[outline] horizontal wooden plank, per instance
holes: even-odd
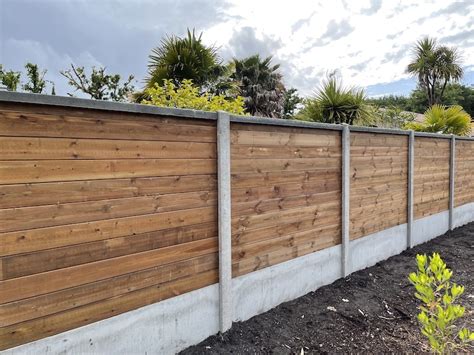
[[[336,224],[337,225],[329,225],[323,228],[314,229],[282,236],[276,236],[272,238],[248,244],[240,245],[232,250],[232,260],[233,264],[237,264],[240,260],[265,255],[272,252],[286,247],[290,247],[312,241],[315,243],[322,242],[331,241],[335,242],[341,235],[340,230],[340,226]],[[334,243],[335,246],[338,243]]]
[[[231,130],[231,143],[234,145],[250,145],[252,146],[256,145],[279,146],[285,145],[292,146],[314,146],[318,147],[325,146],[340,146],[341,143],[340,136],[335,134],[317,134],[317,132],[305,133],[290,133],[282,131],[279,132],[275,131],[271,132],[265,131],[253,131]]]
[[[266,186],[260,186],[244,188],[232,188],[232,198],[231,200],[233,205],[244,202],[257,201],[275,198],[283,198],[293,196],[307,195],[332,191],[341,191],[341,184],[339,179],[328,179],[324,178],[319,180],[301,183],[293,183],[273,185],[269,184]]]
[[[232,172],[231,179],[232,177],[232,189],[241,188],[263,186],[267,186],[271,184],[298,183],[313,182],[329,179],[337,179],[340,181],[341,172],[340,167],[338,168],[327,169],[324,171],[320,169],[307,171],[283,171],[271,172],[249,173],[241,174]]]
[[[351,179],[364,178],[375,178],[384,176],[388,176],[392,178],[400,177],[407,178],[407,170],[406,166],[395,166],[387,168],[375,169],[364,169],[360,170],[353,166],[350,166],[350,173]]]
[[[119,160],[47,160],[25,161],[0,161],[0,184],[10,184],[44,182],[101,179],[122,178],[152,176],[190,175],[205,174],[212,174],[216,173],[216,161],[212,159],[123,159]]]
[[[70,245],[121,237],[177,227],[216,221],[217,212],[215,207],[205,207],[203,208],[185,210],[122,218],[81,223],[69,225],[43,228],[24,231],[0,233],[0,256],[10,255],[31,252]]]
[[[324,171],[331,168],[336,169],[340,166],[340,160],[333,158],[311,158],[305,159],[300,159],[234,159],[231,163],[231,169],[232,173],[253,173],[270,172],[293,171],[319,170]]]
[[[0,209],[0,232],[12,231],[46,227],[100,220],[164,212],[175,211],[183,209],[197,208],[217,205],[217,193],[214,191],[202,191],[183,193],[145,196],[119,199],[49,205],[32,207],[28,207],[4,209]]]
[[[106,115],[84,111],[83,117],[76,116],[66,112],[61,115],[14,111],[0,111],[0,136],[46,137],[114,139],[137,140],[179,141],[190,142],[216,142],[216,131],[215,122],[198,123],[190,120],[179,120],[155,116],[151,119],[144,115],[131,115],[116,113]]]
[[[141,307],[158,302],[162,300],[206,286],[217,282],[217,273],[214,271],[208,271],[203,273],[184,278],[161,285],[148,287],[134,292],[130,292],[120,296],[110,298],[105,301],[101,302],[92,303],[69,311],[57,313],[44,318],[40,318],[6,327],[0,328],[0,350],[6,349],[11,347],[66,331],[72,329],[104,319]]]
[[[361,146],[363,147],[367,146],[376,147],[408,147],[408,136],[399,136],[387,134],[372,133],[352,132],[350,136],[351,143],[351,147],[357,147]]]
[[[232,229],[234,233],[238,233],[244,230],[256,229],[283,223],[289,223],[307,218],[313,217],[314,223],[325,218],[329,218],[336,220],[340,214],[340,200],[332,203],[325,204],[324,206],[311,206],[295,208],[287,210],[247,216],[232,218]]]
[[[388,157],[403,157],[408,155],[408,147],[395,147],[373,146],[352,146],[350,149],[350,153],[351,157],[372,157],[370,156],[381,157],[385,156]]]
[[[193,258],[199,256],[213,253],[217,251],[217,238],[210,238],[172,246],[123,256],[46,272],[3,281],[0,282],[0,304],[36,296],[88,283],[167,264]]]
[[[0,258],[0,263],[3,263],[3,279],[9,279],[92,262],[164,247],[215,237],[217,236],[217,222],[209,222],[201,224],[150,232],[134,235],[80,244],[45,250],[37,252],[8,256]]]
[[[274,211],[281,211],[299,207],[312,206],[321,206],[322,208],[327,205],[332,206],[335,201],[341,201],[341,195],[340,191],[330,191],[330,192],[310,194],[308,195],[292,196],[281,198],[269,199],[265,200],[245,202],[232,205],[232,217],[238,217],[247,216],[266,213]]]
[[[80,202],[143,196],[160,194],[177,193],[199,191],[216,191],[217,187],[216,175],[181,175],[180,176],[150,177],[100,180],[71,181],[67,182],[35,183],[0,185],[0,208],[6,208]]]
[[[252,146],[244,145],[232,145],[231,150],[231,159],[244,159],[248,158],[253,159],[266,159],[271,158],[290,159],[313,158],[319,158],[324,157],[337,158],[341,158],[341,148],[338,146],[310,146],[312,147],[304,146],[285,145],[279,146],[272,146],[256,145]]]
[[[46,138],[24,137],[3,137],[0,140],[0,160],[45,160],[68,159],[72,160],[83,159],[142,159],[146,158],[159,159],[181,158],[192,159],[216,159],[216,143],[143,141],[84,139]]]
[[[397,192],[386,193],[382,194],[370,194],[355,196],[351,194],[350,199],[350,209],[357,208],[362,208],[369,209],[373,207],[371,206],[376,206],[383,203],[390,202],[399,204],[400,203],[406,203],[407,197],[407,190],[401,190]]]
[[[269,132],[300,134],[306,134],[324,136],[335,136],[340,137],[342,132],[335,130],[319,129],[313,128],[301,127],[279,126],[257,124],[249,123],[251,122],[241,123],[231,122],[231,131],[238,131],[263,132],[267,133]]]
[[[216,253],[148,269],[131,274],[127,274],[112,278],[94,282],[67,289],[30,298],[0,305],[0,327],[3,327],[46,316],[107,299],[155,285],[160,285],[183,277],[192,276],[204,272],[217,269],[218,258]]]
[[[402,216],[389,217],[391,215],[386,215],[376,221],[367,221],[360,225],[350,225],[350,240],[355,240],[360,238],[392,227],[406,223],[406,218]]]
[[[233,230],[232,239],[232,245],[236,246],[274,238],[278,236],[282,236],[304,231],[309,230],[323,230],[329,225],[333,224],[341,226],[341,218],[340,214],[333,217],[328,217],[316,220],[311,216],[309,217],[302,217],[296,221],[284,222],[274,225],[257,229],[249,230],[242,230],[235,232]]]
[[[300,245],[288,246],[266,254],[255,257],[242,260],[237,264],[233,264],[233,277],[239,276],[271,266],[289,260],[320,250],[333,246],[336,242],[332,240],[328,241],[324,240],[318,241],[308,241]]]

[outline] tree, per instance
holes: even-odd
[[[153,105],[166,107],[185,108],[209,111],[217,111],[222,110],[231,113],[241,115],[245,114],[244,107],[244,101],[242,97],[232,98],[228,98],[223,95],[201,94],[198,87],[194,85],[192,81],[186,79],[177,85],[171,80],[165,79],[162,86],[156,85],[152,88],[145,89],[145,93],[148,98],[142,101],[143,104]]]
[[[310,98],[305,101],[305,106],[298,115],[299,119],[328,123],[340,124],[343,123],[351,125],[355,123],[362,124],[370,124],[372,117],[372,111],[370,107],[367,103],[364,91],[360,89],[343,87],[341,81],[338,81],[334,76],[330,76],[323,84],[313,98]]]
[[[20,72],[16,72],[12,70],[6,71],[3,70],[3,67],[0,63],[0,81],[2,85],[6,86],[9,91],[17,91],[17,88],[20,82],[21,73]]]
[[[429,108],[428,101],[425,90],[418,86],[415,90],[412,91],[408,97],[400,96],[388,96],[370,99],[369,102],[375,105],[385,108],[396,107],[404,111],[417,112],[424,112]],[[441,100],[441,104],[446,106],[459,105],[463,107],[464,109],[471,117],[474,116],[474,88],[469,86],[464,85],[457,83],[448,83],[445,90],[443,97]]]
[[[196,36],[194,29],[192,32],[188,29],[186,37],[182,38],[175,36],[169,36],[162,40],[161,45],[153,49],[149,57],[148,72],[149,76],[146,80],[148,88],[154,87],[155,84],[162,85],[164,80],[168,79],[173,81],[175,85],[179,85],[185,79],[192,80],[194,84],[200,87],[205,87],[224,74],[226,68],[222,66],[215,47],[205,45],[202,41],[202,33]]]
[[[298,89],[292,88],[288,90],[287,89],[284,93],[283,104],[283,109],[282,118],[287,119],[292,119],[294,115],[295,109],[296,111],[298,104],[302,103],[302,98],[298,95],[297,90]]]
[[[68,84],[74,88],[74,91],[80,91],[88,95],[93,99],[101,100],[124,101],[130,96],[134,89],[132,82],[134,78],[131,74],[125,82],[121,82],[121,78],[119,74],[105,74],[106,69],[104,66],[97,69],[93,66],[90,78],[86,73],[84,67],[76,67],[71,63],[71,69],[59,72],[68,79]],[[72,96],[74,95],[68,92],[68,95]]]
[[[26,75],[28,79],[27,83],[23,85],[23,90],[33,93],[41,94],[46,86],[46,81],[44,78],[46,74],[47,70],[40,70],[37,64],[27,63],[25,66],[26,71]]]
[[[423,123],[416,122],[412,122],[406,125],[406,129],[411,129],[418,131],[437,133],[461,135],[469,135],[471,130],[471,116],[464,111],[462,107],[457,105],[449,107],[435,104],[425,112],[425,119]]]
[[[262,60],[258,54],[242,59],[234,59],[235,71],[231,77],[239,83],[241,94],[244,98],[247,112],[253,115],[258,115],[268,117],[280,117],[284,108],[284,96],[285,88],[282,82],[282,76],[278,71],[280,64],[272,65],[272,56],[268,57]]]
[[[446,46],[441,46],[437,44],[436,40],[427,37],[417,42],[413,50],[414,58],[407,68],[407,72],[417,77],[420,87],[425,90],[428,101],[428,106],[440,103],[447,85],[450,81],[457,81],[461,79],[463,74],[463,70],[460,64],[460,57],[456,48],[450,48]]]

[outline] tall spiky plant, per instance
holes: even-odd
[[[149,63],[148,68],[149,75],[146,81],[147,87],[153,87],[155,84],[162,85],[164,80],[168,79],[173,81],[175,85],[179,85],[184,79],[192,80],[195,85],[201,87],[206,85],[220,76],[226,69],[221,65],[221,61],[217,54],[217,49],[212,46],[206,46],[202,40],[202,33],[197,36],[195,32],[188,29],[186,37],[168,36],[162,40],[160,46],[153,49],[149,57]]]
[[[364,124],[369,121],[372,113],[369,106],[366,102],[364,90],[350,87],[344,87],[339,79],[338,81],[334,76],[330,76],[322,85],[313,98],[306,100],[304,109],[300,113],[298,117],[302,119],[321,122],[339,124],[343,123],[351,125],[356,123],[360,124]]]

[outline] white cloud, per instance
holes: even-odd
[[[3,7],[0,14],[0,63],[19,69],[29,59],[47,68],[59,86],[66,88],[65,80],[59,74],[59,70],[64,69],[72,62],[88,66],[104,64],[112,71],[123,75],[134,74],[141,80],[146,72],[147,55],[166,33],[182,35],[187,27],[204,31],[203,41],[220,47],[220,54],[226,59],[260,52],[262,56],[272,54],[276,63],[280,62],[286,85],[298,88],[304,94],[309,94],[320,82],[328,71],[338,69],[347,85],[370,87],[398,81],[406,83],[405,68],[410,59],[410,47],[420,38],[427,35],[438,38],[442,44],[457,46],[463,54],[465,67],[474,66],[474,0],[429,0],[421,2],[416,0],[391,1],[369,0],[352,1],[346,0],[319,1],[311,0],[283,1],[257,0],[124,0],[96,2],[81,0],[68,1],[46,0],[0,0]],[[396,86],[390,85],[391,90],[398,90]],[[13,20],[20,17],[22,21]]]

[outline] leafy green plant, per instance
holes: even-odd
[[[430,257],[418,254],[416,258],[417,260],[418,271],[409,274],[409,280],[414,286],[416,290],[415,297],[422,301],[422,305],[419,307],[421,311],[417,316],[422,328],[421,333],[428,338],[430,346],[435,352],[443,354],[459,349],[469,342],[474,341],[474,334],[467,329],[463,328],[456,332],[457,328],[456,323],[465,314],[465,307],[455,303],[464,292],[464,287],[450,282],[452,276],[452,272],[446,265],[438,253],[434,253]]]
[[[290,88],[284,92],[283,109],[282,118],[287,119],[293,119],[294,114],[296,109],[297,109],[299,104],[302,103],[303,98],[298,95],[297,89],[293,88]]]
[[[20,81],[21,72],[16,72],[12,70],[7,71],[3,70],[3,67],[0,63],[0,83],[5,86],[6,86],[9,91],[16,91]]]
[[[223,95],[200,94],[198,87],[194,85],[192,81],[185,79],[178,86],[171,80],[165,80],[162,86],[155,84],[155,87],[144,90],[148,98],[142,101],[143,104],[153,105],[167,107],[195,109],[209,111],[217,111],[222,110],[230,113],[242,115],[245,114],[244,105],[244,99],[239,96],[236,98],[227,98]]]
[[[133,81],[134,77],[131,74],[126,81],[121,82],[121,76],[118,74],[106,74],[106,68],[104,67],[97,68],[93,67],[89,76],[83,67],[77,67],[71,64],[71,69],[59,72],[68,80],[68,84],[73,87],[75,91],[80,91],[90,96],[90,98],[98,100],[125,101],[127,100],[134,90]],[[72,92],[67,95],[73,96]]]
[[[468,113],[464,111],[462,107],[457,105],[449,107],[447,107],[440,105],[434,105],[424,113],[426,119],[422,122],[412,122],[407,124],[404,128],[420,131],[436,133],[463,135],[469,135],[471,131],[471,117]]]

